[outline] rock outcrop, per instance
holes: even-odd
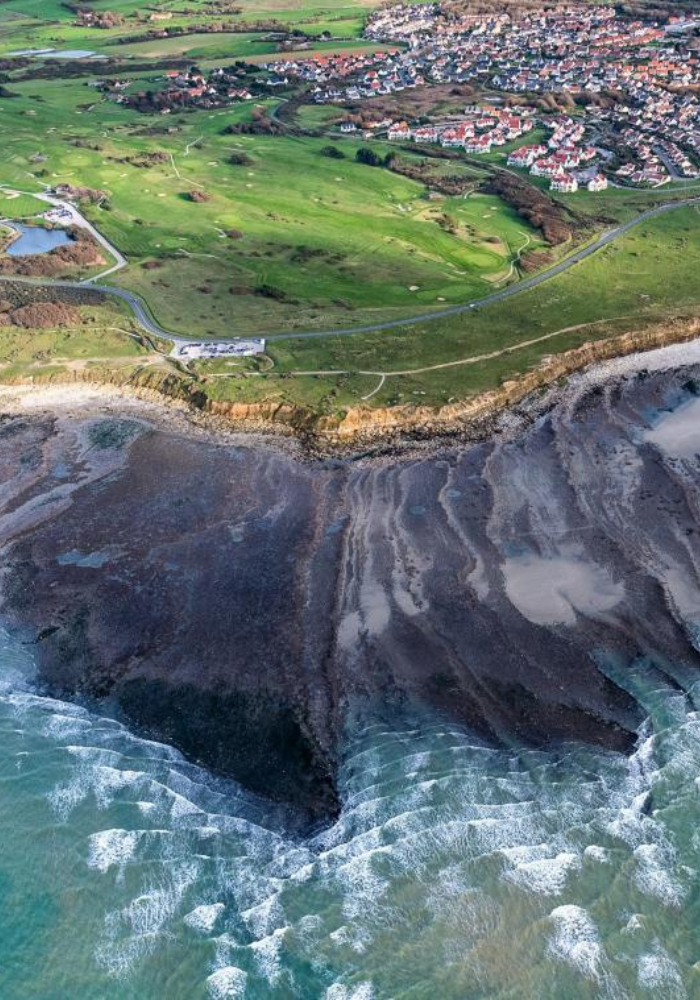
[[[329,817],[338,807],[334,773],[343,728],[398,702],[426,704],[498,743],[540,743],[583,738],[621,751],[631,746],[642,712],[624,682],[629,663],[644,657],[650,669],[680,680],[694,676],[700,663],[693,639],[700,618],[698,477],[700,369],[650,374],[643,372],[571,393],[529,428],[476,444],[401,459],[303,463],[271,447],[236,445],[168,426],[134,404],[117,413],[94,409],[38,414],[15,412],[0,424],[0,543],[2,548],[2,616],[35,641],[42,683],[53,692],[108,698],[144,731],[177,744],[190,756],[277,800],[292,803],[312,822]]]

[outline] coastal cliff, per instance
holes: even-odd
[[[207,413],[223,418],[239,429],[261,432],[267,431],[292,433],[322,449],[356,445],[365,446],[397,441],[402,436],[413,439],[453,434],[480,427],[493,416],[520,402],[528,396],[595,363],[672,344],[691,341],[700,335],[700,317],[689,317],[586,343],[577,348],[546,357],[541,363],[515,379],[506,381],[496,389],[441,406],[399,405],[389,407],[365,406],[353,407],[338,415],[317,415],[306,409],[278,403],[234,403],[207,400],[204,407]]]
[[[454,443],[393,459],[308,462],[254,439],[232,442],[164,418],[154,406],[79,389],[5,390],[0,428],[0,530],[3,618],[35,642],[41,682],[50,692],[108,699],[145,733],[177,744],[189,756],[271,798],[291,804],[311,823],[326,819],[338,809],[336,777],[342,733],[396,704],[426,705],[498,744],[550,744],[579,738],[621,751],[631,747],[642,715],[625,677],[633,661],[680,683],[696,676],[700,660],[693,641],[700,618],[700,525],[696,433],[700,367],[635,367],[616,378],[585,383],[527,423],[465,447]]]
[[[162,366],[119,367],[96,363],[43,373],[0,376],[0,385],[34,385],[76,383],[117,388],[123,394],[150,402],[160,402],[189,412],[193,420],[217,432],[231,431],[294,438],[309,455],[353,455],[362,450],[377,451],[410,448],[413,443],[438,439],[472,440],[491,433],[497,416],[594,364],[671,345],[691,342],[700,336],[700,317],[688,316],[586,343],[577,348],[549,355],[536,366],[492,389],[440,406],[410,404],[386,407],[366,405],[351,407],[331,414],[280,399],[243,402],[212,399],[201,380],[184,370],[177,373]]]

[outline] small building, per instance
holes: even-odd
[[[387,136],[390,141],[405,141],[410,139],[412,134],[409,125],[404,121],[392,123],[388,130]]]
[[[578,189],[578,182],[572,174],[563,171],[555,174],[550,183],[550,190],[562,193],[575,193]]]
[[[598,174],[590,180],[587,185],[588,192],[598,192],[606,190],[608,187],[608,179],[602,174]]]
[[[465,142],[464,146],[466,153],[472,153],[481,154],[490,152],[492,145],[492,140],[488,134],[476,137],[468,138]]]
[[[235,338],[229,341],[196,342],[198,341],[177,342],[170,356],[189,360],[202,359],[213,359],[225,357],[243,357],[252,356],[264,353],[265,349],[265,340],[261,338]]]

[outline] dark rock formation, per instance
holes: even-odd
[[[231,446],[164,426],[148,412],[121,416],[85,411],[57,416],[7,416],[0,427],[0,537],[3,547],[2,614],[12,622],[34,630],[42,681],[55,693],[111,697],[142,730],[177,744],[194,758],[277,800],[292,802],[317,821],[337,809],[334,775],[340,734],[350,709],[386,699],[425,702],[498,742],[548,742],[581,738],[623,751],[631,746],[642,713],[625,687],[625,668],[638,657],[683,684],[700,663],[689,637],[700,618],[698,505],[700,410],[695,381],[687,372],[637,376],[570,396],[530,428],[489,443],[414,458],[307,465],[266,447]]]

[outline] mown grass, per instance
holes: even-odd
[[[33,217],[46,210],[49,206],[45,203],[28,195],[20,194],[11,190],[0,189],[0,218],[6,218],[19,220]]]
[[[371,406],[413,402],[436,404],[486,391],[536,364],[547,355],[668,318],[695,313],[699,309],[697,275],[700,271],[700,213],[695,209],[683,208],[651,220],[614,244],[539,287],[484,310],[372,334],[309,340],[271,342],[268,350],[275,363],[274,375],[243,380],[231,379],[211,390],[235,398],[274,398],[301,402],[321,398],[326,409],[335,410],[357,402],[357,396],[365,394],[368,376],[362,376],[361,394],[352,376],[359,370],[391,373],[474,358],[497,351],[510,352],[481,362],[387,378],[383,388],[370,399]],[[347,376],[294,376],[286,372],[345,369]],[[525,347],[521,344],[554,333],[556,337]]]
[[[9,125],[6,158],[0,165],[0,181],[30,190],[42,183],[71,183],[107,191],[110,210],[91,208],[91,217],[133,264],[111,279],[144,294],[157,318],[170,330],[199,335],[227,335],[262,330],[361,324],[375,317],[399,316],[485,294],[500,280],[511,280],[510,261],[527,237],[537,246],[539,237],[500,200],[487,195],[426,201],[423,186],[389,171],[355,163],[358,141],[343,141],[344,160],[332,160],[321,153],[329,140],[291,136],[222,135],[224,126],[250,115],[249,107],[168,117],[169,134],[160,116],[155,120],[101,99],[84,82],[66,80],[18,84],[19,96],[3,103],[2,121]],[[134,163],[141,155],[161,152],[169,156],[148,170]],[[190,199],[192,192],[204,191],[209,200],[198,204]],[[231,154],[245,154],[245,165],[232,165]],[[39,149],[46,158],[38,167],[31,160]],[[161,265],[152,271],[139,266],[148,260]],[[239,240],[225,237],[231,229],[243,234]],[[145,135],[150,125],[163,134]],[[258,294],[263,285],[271,294]]]

